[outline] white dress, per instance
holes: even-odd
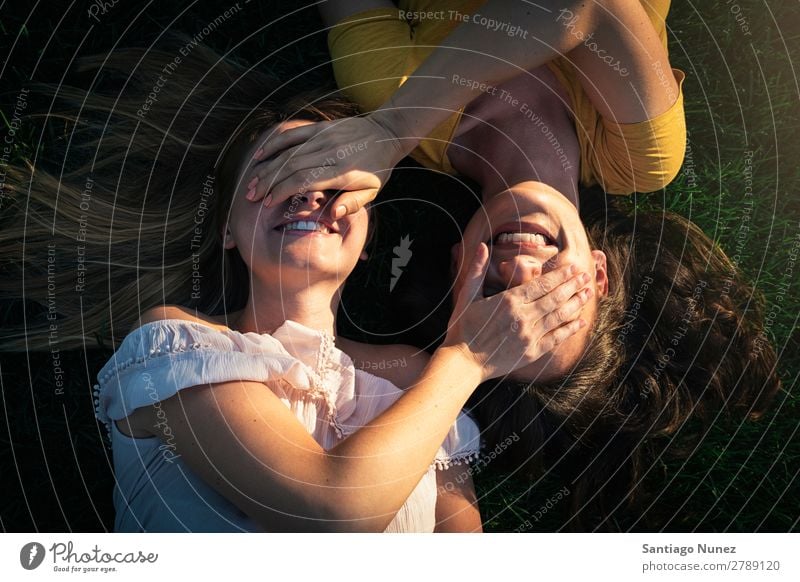
[[[229,330],[224,331],[199,323],[173,319],[149,323],[130,333],[100,372],[96,388],[96,416],[105,423],[110,433],[116,481],[114,493],[115,531],[200,531],[205,532],[262,531],[250,518],[199,478],[185,464],[169,442],[158,437],[130,438],[119,431],[114,421],[125,418],[137,408],[154,405],[188,387],[240,380],[262,382],[289,408],[321,447],[328,450],[370,421],[396,401],[403,392],[388,381],[354,368],[351,358],[335,347],[333,336],[288,320],[272,334],[242,333]],[[471,461],[479,454],[479,431],[472,419],[461,413],[423,478],[385,531],[390,532],[432,532],[435,524],[436,470]]]

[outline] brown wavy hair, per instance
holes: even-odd
[[[47,135],[58,136],[46,144],[47,159],[19,160],[9,165],[5,182],[9,199],[0,218],[0,297],[23,300],[17,317],[6,314],[1,348],[8,350],[70,349],[96,342],[116,347],[145,309],[174,302],[212,315],[243,308],[249,291],[249,276],[237,249],[223,250],[222,233],[245,152],[263,131],[287,119],[330,120],[358,114],[355,106],[326,91],[290,96],[278,80],[198,45],[185,55],[188,39],[175,33],[151,49],[131,48],[82,59],[78,72],[91,76],[89,90],[72,86],[36,85],[32,92],[52,101],[48,113],[30,114],[25,121],[43,124]]]
[[[527,384],[503,380],[483,384],[469,402],[489,448],[515,434],[520,437],[492,462],[495,468],[537,478],[546,470],[554,470],[572,483],[568,529],[615,529],[612,515],[619,507],[632,511],[640,495],[639,482],[655,460],[666,454],[682,455],[697,443],[720,415],[755,420],[762,416],[780,387],[775,351],[765,337],[762,312],[763,299],[727,255],[691,221],[673,212],[634,212],[619,199],[594,189],[581,193],[581,214],[592,248],[605,251],[611,290],[599,303],[597,320],[584,356],[567,377],[555,382]]]

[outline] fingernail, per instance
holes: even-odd
[[[267,195],[264,201],[264,205],[268,207],[269,207],[272,201],[272,195]]]
[[[253,158],[254,159],[259,159],[263,154],[263,148],[260,148],[254,153]]]
[[[583,319],[579,319],[579,327],[582,328],[586,327],[587,324],[586,323]]]
[[[583,293],[586,299],[590,298],[592,296],[593,292],[592,288],[590,287],[583,290]]]
[[[252,201],[254,199],[255,195],[255,188],[250,187],[248,191],[246,197],[247,199]]]
[[[334,214],[334,219],[338,219],[346,215],[347,213],[347,208],[343,205],[341,205],[336,207]]]
[[[584,284],[589,282],[590,278],[590,277],[587,272],[580,275],[580,282]]]
[[[251,189],[255,187],[259,180],[260,179],[256,176],[255,178],[254,176],[248,184],[248,189]]]
[[[574,265],[570,265],[568,269],[568,273],[571,275],[575,274],[577,270],[576,266]]]

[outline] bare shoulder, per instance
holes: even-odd
[[[223,323],[224,319],[218,316],[210,316],[195,310],[190,309],[179,305],[162,305],[145,310],[141,315],[138,321],[133,324],[132,331],[146,324],[164,320],[175,319],[205,324],[220,330],[226,330],[230,328]]]
[[[406,389],[415,383],[430,359],[430,355],[426,352],[412,346],[399,344],[385,345],[379,345],[367,344],[341,338],[337,338],[337,345],[353,359],[355,368],[388,380],[401,389]]]

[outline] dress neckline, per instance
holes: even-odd
[[[251,340],[257,337],[260,342],[268,338],[275,340],[286,353],[307,365],[318,374],[325,375],[325,371],[333,364],[340,368],[349,368],[355,366],[350,356],[335,346],[335,336],[330,332],[310,328],[292,320],[287,319],[271,333],[243,332],[229,328],[221,329],[208,323],[177,318],[166,318],[144,324],[130,333],[138,333],[150,326],[155,327],[161,324],[175,324],[183,326],[198,326],[227,335],[232,335]]]

